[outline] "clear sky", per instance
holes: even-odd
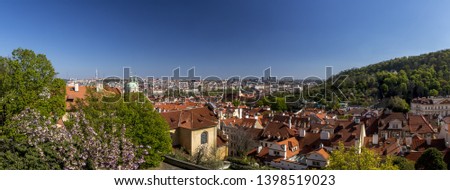
[[[93,77],[97,68],[101,76],[121,75],[121,71],[124,66],[130,66],[134,74],[141,76],[168,76],[174,68],[181,67],[181,74],[185,75],[189,68],[196,67],[196,74],[201,76],[214,75],[222,77],[238,75],[254,75],[261,76],[265,68],[272,67],[272,74],[278,76],[291,76],[302,78],[313,75],[324,77],[325,66],[334,66],[335,71],[362,66],[397,57],[415,55],[450,48],[450,1],[390,0],[363,1],[359,0],[179,0],[156,0],[138,1],[134,0],[112,1],[60,1],[0,0],[0,56],[9,56],[12,50],[19,47],[31,49],[39,53],[44,53],[52,62],[60,77]]]

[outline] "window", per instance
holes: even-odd
[[[312,163],[313,166],[320,166],[320,162],[314,161]]]
[[[400,128],[397,126],[400,126],[396,123],[394,124],[393,125],[394,130],[395,129]]]
[[[208,131],[207,133],[206,131],[202,133],[201,136],[201,144],[205,144],[208,143]]]

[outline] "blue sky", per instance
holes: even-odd
[[[301,78],[314,75],[324,78],[325,66],[333,66],[335,71],[363,66],[392,58],[420,54],[450,48],[450,1],[390,0],[365,1],[335,0],[200,0],[97,1],[51,1],[1,0],[0,5],[0,56],[9,56],[12,50],[19,47],[31,49],[39,53],[44,53],[52,62],[60,77],[93,77],[97,68],[101,76],[121,75],[121,70],[124,66],[131,67],[134,74],[141,76],[169,76],[173,68],[180,67],[183,76],[189,68],[196,67],[196,74],[203,76],[214,75],[222,77],[238,75],[244,76],[251,75],[261,76],[264,68],[271,67],[273,75]]]

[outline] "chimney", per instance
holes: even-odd
[[[242,108],[238,108],[238,116],[239,114],[238,118],[241,119],[242,119]]]
[[[289,119],[289,129],[292,129],[292,116],[290,116]]]
[[[281,145],[282,150],[283,148],[284,154],[284,159],[287,159],[287,149],[286,145]]]
[[[431,139],[432,141],[431,135],[427,135],[426,140],[427,145],[431,145]]]
[[[412,144],[412,137],[405,137],[405,143],[407,146],[411,146]]]
[[[378,143],[379,138],[378,140],[378,134],[374,133],[376,134],[373,134],[372,139],[372,143],[373,145],[377,145]]]
[[[360,139],[363,141],[366,136],[366,133],[365,124],[363,124],[361,125],[360,134]]]
[[[257,153],[259,154],[261,152],[262,148],[262,146],[260,144],[257,149]]]
[[[78,92],[79,90],[79,85],[80,84],[76,83],[74,89],[75,92]]]
[[[360,122],[360,118],[359,117],[355,117],[354,119],[354,123],[357,124],[361,123]]]
[[[384,138],[385,140],[388,139],[388,133],[384,133]]]
[[[305,137],[306,135],[306,129],[302,128],[300,128],[299,133],[299,137]]]
[[[218,114],[219,115],[219,119],[223,119],[223,113],[221,109]]]

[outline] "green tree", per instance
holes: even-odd
[[[439,95],[439,91],[438,91],[434,89],[432,89],[431,91],[430,89],[429,95],[431,96],[435,96]]]
[[[50,61],[42,54],[35,54],[32,50],[22,49],[19,48],[13,51],[11,57],[4,58],[0,56],[0,115],[2,115],[0,125],[10,118],[14,115],[19,113],[27,107],[34,108],[41,112],[41,114],[48,116],[52,115],[60,118],[65,113],[65,106],[64,102],[65,94],[65,83],[60,79],[56,79],[56,73]]]
[[[407,159],[403,157],[401,157],[397,156],[393,158],[393,164],[399,168],[401,170],[413,170],[415,169],[414,162]]]
[[[269,101],[265,98],[267,97],[262,97],[261,99],[257,101],[256,105],[259,107],[266,106],[270,105]]]
[[[362,105],[365,103],[371,105],[371,100],[378,100],[397,96],[405,100],[409,103],[413,98],[419,97],[441,95],[450,95],[450,89],[448,81],[450,80],[450,68],[448,64],[450,61],[450,49],[429,53],[417,56],[412,56],[397,58],[370,65],[360,68],[347,70],[340,73],[334,78],[344,75],[349,76],[340,87],[343,93],[348,96],[350,102]],[[314,91],[319,88],[318,86]]]
[[[384,103],[383,103],[385,107],[390,109],[394,111],[395,112],[404,112],[404,113],[408,112],[410,108],[408,103],[403,99],[397,96],[396,97],[392,97],[384,100]]]
[[[163,160],[163,156],[171,152],[172,148],[172,142],[170,136],[168,123],[163,119],[161,115],[154,110],[152,105],[148,99],[141,93],[135,93],[125,94],[120,100],[113,102],[106,102],[102,101],[103,95],[90,90],[88,93],[88,97],[85,99],[86,103],[79,101],[77,107],[85,113],[86,117],[90,122],[95,123],[95,126],[100,126],[108,130],[112,130],[112,126],[117,125],[124,125],[128,126],[126,132],[126,137],[130,139],[136,146],[142,147],[148,152],[145,156],[145,162],[141,168],[146,168],[159,166],[160,162]],[[102,117],[106,115],[111,117]],[[141,155],[142,151],[137,153]]]
[[[418,170],[443,170],[447,169],[447,166],[443,159],[445,157],[444,156],[440,151],[435,148],[428,148],[419,158],[416,162],[415,167]]]
[[[137,169],[144,161],[144,156],[136,156],[138,147],[132,144],[125,136],[125,126],[117,126],[114,130],[107,132],[101,127],[95,130],[85,118],[82,112],[76,113],[72,125],[67,125],[63,127],[58,126],[47,117],[43,116],[35,110],[27,109],[12,118],[8,125],[3,127],[1,131],[0,140],[2,143],[0,146],[0,169]]]
[[[361,150],[361,153],[358,153],[358,149],[354,146],[348,149],[344,147],[343,143],[340,143],[338,149],[333,151],[329,160],[329,164],[326,169],[333,170],[395,170],[399,168],[393,164],[392,158],[388,157],[383,160],[379,155],[372,151],[363,147]]]
[[[271,109],[275,111],[286,111],[287,109],[287,107],[285,99],[280,97],[276,97],[278,98],[275,98],[275,102],[271,104]]]

